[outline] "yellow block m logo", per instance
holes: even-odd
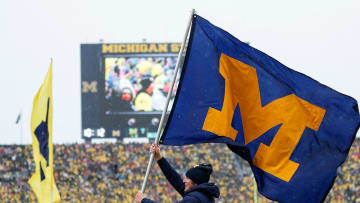
[[[82,92],[84,93],[93,92],[91,93],[96,93],[97,91],[97,81],[93,81],[90,83],[89,83],[86,81],[82,81]]]
[[[308,127],[317,131],[323,119],[325,113],[325,109],[316,106],[300,98],[293,94],[275,100],[263,107],[261,101],[256,69],[250,66],[228,56],[222,54],[220,58],[219,66],[220,74],[225,78],[225,91],[223,105],[221,111],[210,107],[204,122],[202,129],[218,135],[228,137],[235,141],[238,132],[231,125],[235,109],[238,103],[240,108],[245,140],[245,144],[248,144],[276,125],[282,124],[269,147],[261,142],[253,160],[253,164],[259,168],[283,180],[288,182],[294,174],[299,166],[299,164],[289,159],[301,137],[305,128]]]

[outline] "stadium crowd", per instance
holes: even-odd
[[[141,188],[149,158],[149,144],[91,144],[85,143],[83,144],[54,145],[54,176],[63,202],[132,202],[135,195]],[[241,160],[223,144],[203,144],[178,147],[172,147],[162,146],[163,153],[169,161],[183,175],[186,169],[200,162],[210,161],[214,168],[213,176],[211,181],[216,182],[220,189],[221,195],[217,202],[253,202],[254,188],[252,173],[247,163]],[[33,162],[31,145],[22,146],[16,145],[0,146],[0,202],[34,202],[36,198],[27,182],[35,170],[35,166]],[[356,139],[351,149],[347,160],[338,171],[338,176],[325,202],[360,202],[360,162],[359,158],[360,150],[360,139]],[[146,192],[152,199],[162,202],[170,202],[174,199],[181,198],[165,179],[156,163],[150,175]],[[259,194],[259,202],[271,202]]]

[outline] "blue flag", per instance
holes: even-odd
[[[336,177],[336,170],[345,160],[359,127],[360,119],[357,101],[330,88],[316,81],[305,75],[290,69],[264,53],[240,41],[225,31],[213,25],[196,14],[193,19],[190,37],[176,98],[162,137],[159,143],[167,145],[183,145],[201,143],[227,143],[230,149],[246,159],[249,163],[255,176],[260,193],[272,200],[283,202],[320,202],[324,200]]]

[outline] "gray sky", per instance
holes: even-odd
[[[260,1],[224,0],[220,1],[194,0],[171,1],[167,0],[139,1],[106,0],[102,1],[68,0],[57,1],[41,0],[2,0],[0,4],[0,86],[1,90],[0,121],[0,144],[20,143],[21,125],[14,125],[21,108],[23,112],[23,143],[31,143],[30,122],[33,98],[44,79],[50,63],[50,58],[54,58],[53,73],[53,95],[54,99],[53,138],[55,143],[67,143],[80,141],[80,43],[97,43],[101,38],[107,43],[140,42],[144,37],[149,42],[180,42],[183,37],[190,10],[195,7],[197,13],[241,40],[250,42],[252,46],[270,55],[289,67],[301,72],[338,91],[348,95],[360,101],[360,0],[310,0],[292,1],[284,0]]]

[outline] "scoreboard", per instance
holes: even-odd
[[[124,142],[148,142],[149,138],[154,140],[166,99],[174,73],[177,59],[177,55],[181,47],[181,43],[128,43],[106,44],[101,43],[99,44],[81,44],[81,95],[82,139],[89,140],[96,138],[115,138]],[[175,96],[176,84],[171,95],[168,111],[170,110]]]

